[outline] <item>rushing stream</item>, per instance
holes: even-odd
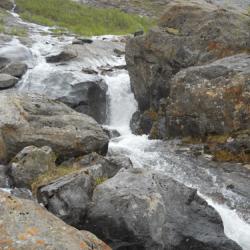
[[[137,109],[137,104],[131,89],[129,76],[126,70],[117,70],[105,75],[98,74],[106,81],[108,86],[109,104],[109,121],[106,126],[119,132],[121,136],[111,140],[109,147],[109,154],[122,154],[130,157],[135,167],[141,167],[158,170],[174,178],[191,187],[197,188],[201,196],[207,200],[209,204],[215,208],[220,214],[223,220],[226,235],[235,241],[245,250],[250,250],[250,225],[244,221],[250,222],[249,214],[244,216],[245,221],[237,214],[249,208],[249,201],[244,196],[227,189],[223,183],[224,178],[228,173],[221,172],[215,167],[209,167],[211,161],[204,159],[195,159],[187,154],[176,153],[177,145],[176,141],[165,142],[157,140],[149,140],[146,135],[138,136],[132,134],[129,125],[132,115]],[[18,89],[24,91],[33,91],[50,95],[52,90],[54,96],[59,90],[56,86],[48,91],[44,82],[45,78],[50,74],[54,72],[73,72],[75,81],[76,82],[88,76],[80,71],[82,67],[90,67],[98,71],[98,67],[107,65],[112,66],[125,65],[125,59],[106,55],[92,60],[75,61],[69,62],[65,65],[60,65],[48,64],[44,56],[59,52],[64,46],[72,43],[74,36],[64,36],[58,37],[52,35],[47,27],[26,23],[21,20],[14,12],[13,15],[22,23],[28,26],[30,35],[33,41],[32,45],[29,49],[20,43],[18,39],[14,39],[3,48],[0,48],[0,55],[13,52],[13,56],[15,56],[14,49],[18,46],[23,49],[27,50],[27,58],[22,59],[29,64],[29,70],[18,85]],[[214,203],[216,193],[222,193],[225,200],[225,203]],[[107,36],[105,41],[114,40],[114,36]],[[103,37],[95,37],[94,40],[102,40]],[[229,206],[234,209],[229,209]]]

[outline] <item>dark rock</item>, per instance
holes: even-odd
[[[201,198],[197,195],[196,190],[187,187],[166,176],[155,172],[138,169],[132,169],[130,170],[120,171],[116,176],[100,185],[95,189],[93,197],[93,204],[90,208],[86,219],[86,223],[84,227],[94,232],[111,245],[113,249],[169,249],[178,250],[182,249],[203,250],[212,250],[216,249],[225,250],[236,250],[241,249],[237,244],[225,237],[221,219],[217,212],[211,207]]]
[[[10,167],[2,165],[0,165],[0,188],[8,188],[10,187],[12,183],[10,177]]]
[[[22,199],[35,200],[30,190],[26,188],[18,188],[14,187],[16,188],[10,189],[11,196],[12,195],[14,196]]]
[[[83,68],[82,71],[84,73],[88,74],[92,74],[96,75],[99,73],[95,70],[87,68]]]
[[[26,64],[24,63],[20,63],[21,62],[17,63],[11,63],[9,64],[5,67],[0,70],[0,73],[8,74],[15,77],[21,78],[26,72],[28,68]]]
[[[125,56],[125,51],[124,50],[116,49],[118,48],[114,49],[114,53],[119,57],[123,56],[124,54]]]
[[[0,69],[4,68],[6,66],[10,63],[10,60],[9,59],[4,57],[0,57]]]
[[[68,51],[63,51],[56,55],[47,56],[46,59],[47,62],[50,63],[56,63],[69,61],[77,57],[77,54],[72,51],[66,50]]]
[[[104,130],[110,139],[120,137],[121,135],[118,131],[114,129],[110,129],[104,128]]]
[[[11,249],[42,249],[67,250],[67,249],[74,250],[78,250],[82,249],[87,250],[111,250],[107,245],[91,233],[84,231],[80,231],[64,223],[35,202],[30,200],[17,198],[5,192],[0,191],[0,216],[1,226],[0,230],[1,248]]]
[[[113,176],[122,168],[132,168],[132,163],[127,157],[103,157],[97,154],[90,154],[79,159],[73,162],[63,163],[63,165],[70,165],[76,169],[82,168],[83,169],[56,180],[45,186],[38,188],[37,195],[38,201],[44,204],[45,207],[51,212],[69,224],[79,228],[81,227],[87,214],[87,210],[91,202],[92,194],[95,187]]]
[[[143,32],[145,31],[142,30],[138,31],[134,33],[134,37],[141,36],[145,33]]]
[[[93,43],[93,40],[90,38],[78,38],[74,40],[73,40],[72,44],[79,44],[77,45],[89,44]]]
[[[14,6],[13,7],[13,2],[10,0],[1,0],[0,4],[0,8],[6,9],[7,10],[11,10]]]
[[[11,174],[13,178],[15,187],[24,187],[31,188],[31,185],[34,181],[38,177],[48,171],[56,167],[55,165],[56,157],[54,153],[51,148],[46,146],[39,148],[34,146],[30,146],[25,148],[19,153],[15,157],[12,161],[11,166]]]
[[[106,154],[108,147],[108,137],[101,127],[94,119],[86,115],[76,112],[62,103],[48,99],[47,97],[36,94],[23,93],[19,93],[12,91],[0,91],[0,162],[9,161],[19,152],[25,147],[32,145],[39,147],[48,146],[52,148],[60,160],[83,155],[93,152],[97,152],[101,154]]]
[[[6,89],[14,87],[18,81],[18,78],[12,76],[7,74],[1,73],[0,74],[0,90],[2,89]]]

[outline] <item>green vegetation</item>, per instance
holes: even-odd
[[[143,28],[146,31],[152,26],[154,22],[147,18],[131,14],[127,14],[117,9],[102,9],[91,7],[73,2],[69,0],[17,0],[16,2],[22,18],[26,20],[48,26],[58,26],[67,28],[70,31],[82,35],[93,35],[114,34],[118,35],[132,33]]]
[[[95,184],[95,187],[101,184],[107,180],[108,180],[108,177],[99,177],[94,180],[95,181],[94,186]]]

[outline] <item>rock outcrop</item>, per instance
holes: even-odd
[[[47,211],[35,202],[24,199],[19,199],[10,195],[7,193],[0,191],[0,249],[45,249],[64,250],[68,249],[75,250],[109,250],[109,247],[95,236],[89,232],[85,231],[79,231],[72,227],[67,225],[59,219]]]
[[[132,38],[128,42],[126,48],[126,59],[131,80],[132,88],[139,105],[139,114],[134,115],[132,127],[137,134],[150,133],[151,138],[162,138],[191,136],[203,138],[211,134],[223,134],[241,130],[249,129],[249,104],[250,100],[249,93],[249,67],[250,37],[249,27],[250,17],[237,9],[226,9],[210,1],[200,0],[191,1],[181,0],[175,0],[166,5],[166,11],[159,21],[158,27],[154,28],[145,35]]]
[[[97,152],[101,154],[106,154],[108,145],[108,137],[101,127],[93,119],[86,115],[78,113],[73,110],[62,103],[51,100],[43,96],[37,94],[19,93],[12,91],[0,91],[0,98],[0,161],[7,162],[11,159],[26,146],[34,145],[38,147],[47,146],[51,147],[60,160],[83,155],[93,152]]]
[[[115,249],[176,249],[209,250],[215,249],[222,250],[235,250],[242,249],[236,244],[225,237],[222,222],[216,211],[197,195],[196,190],[187,187],[166,176],[155,172],[138,169],[120,171],[116,176],[100,185],[95,189],[93,197],[93,205],[89,208],[89,212],[87,216],[85,228],[90,229]]]

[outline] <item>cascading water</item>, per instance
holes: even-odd
[[[129,77],[127,71],[118,69],[102,77],[99,70],[99,75],[105,80],[108,86],[108,93],[110,100],[109,122],[108,127],[117,130],[122,136],[112,139],[109,146],[109,154],[122,154],[130,157],[135,167],[141,167],[158,170],[172,177],[188,186],[197,188],[202,196],[219,212],[223,220],[227,236],[236,241],[245,250],[250,250],[250,225],[244,222],[237,214],[234,210],[230,210],[226,205],[220,205],[213,202],[209,195],[210,193],[219,191],[231,202],[232,206],[237,208],[237,204],[241,204],[248,201],[224,188],[219,177],[218,170],[204,167],[209,162],[200,162],[190,157],[184,156],[175,152],[176,142],[164,142],[157,140],[149,140],[146,135],[138,136],[132,134],[129,125],[132,115],[137,109],[137,104],[131,90]],[[58,71],[62,73],[66,71],[74,73],[76,82],[87,76],[80,71],[82,67],[90,67],[98,70],[98,66],[109,65],[109,67],[120,66],[125,64],[125,59],[106,55],[102,57],[84,60],[80,62],[70,62],[66,65],[52,65],[47,63],[45,59],[46,55],[60,51],[65,45],[72,43],[73,37],[71,36],[55,37],[50,33],[48,28],[33,24],[25,23],[29,28],[31,38],[34,42],[30,50],[32,54],[32,58],[28,61],[30,69],[19,84],[18,89],[26,91],[37,91],[46,93],[46,85],[42,84],[48,74]],[[23,46],[16,38],[8,46]],[[114,36],[106,36],[106,41],[114,40]],[[95,37],[96,42],[103,38]]]

